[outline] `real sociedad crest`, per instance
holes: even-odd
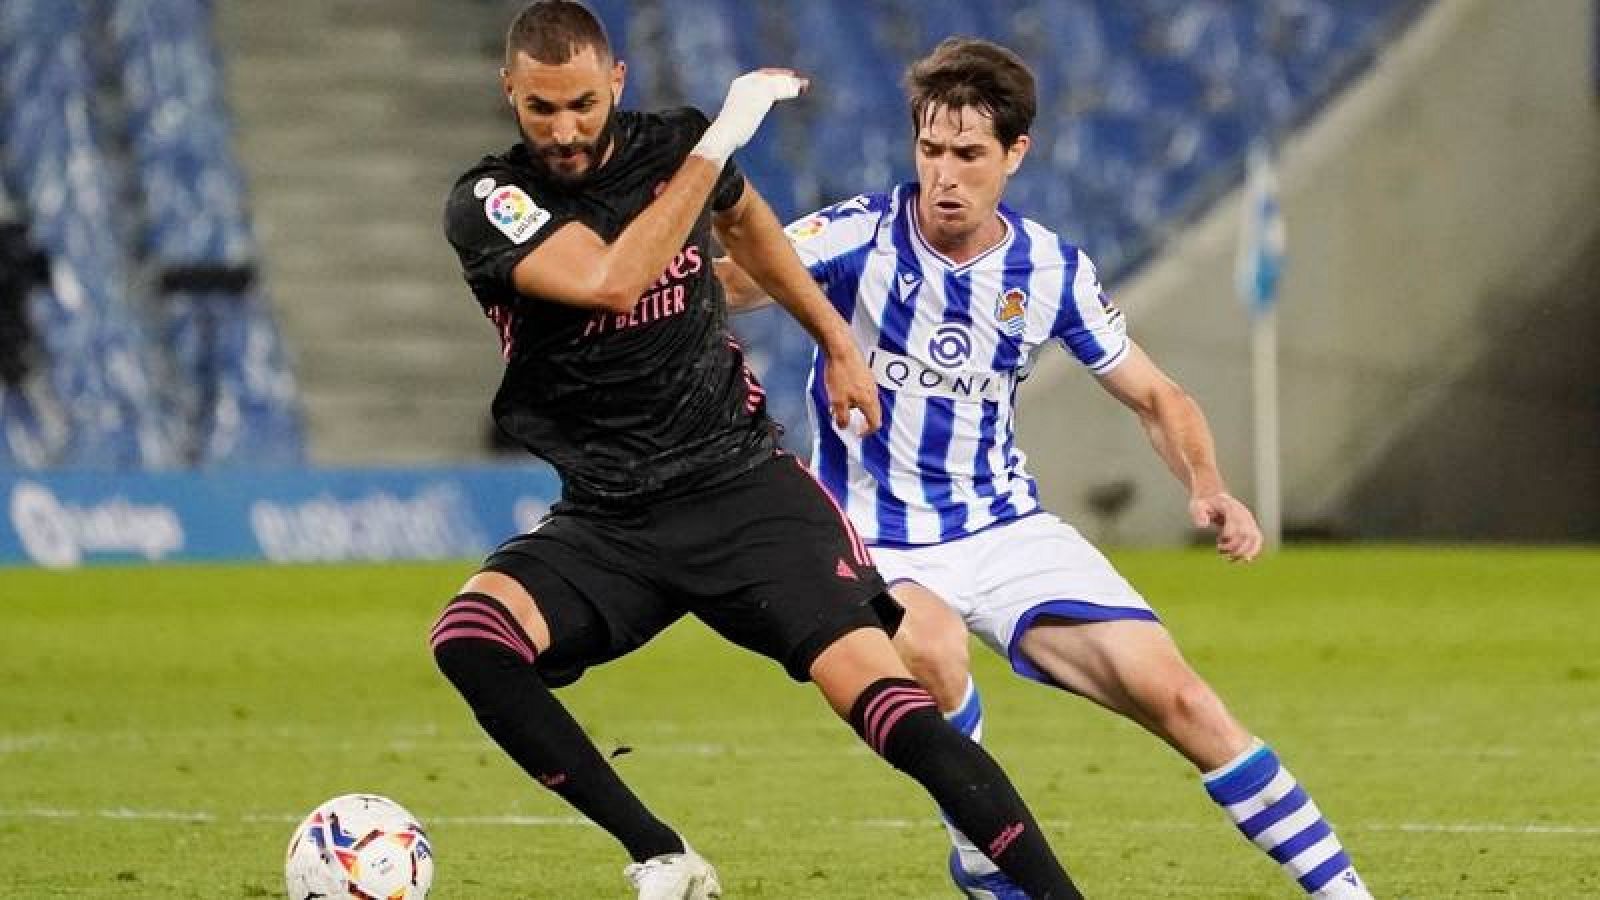
[[[1025,328],[1026,318],[1027,294],[1020,287],[1013,287],[1001,294],[996,303],[996,317],[1003,331],[1014,338],[1020,336]]]

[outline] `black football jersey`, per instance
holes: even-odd
[[[541,176],[521,142],[502,155],[486,157],[457,180],[447,203],[444,227],[475,298],[500,334],[506,369],[491,409],[498,426],[560,472],[566,502],[589,506],[624,505],[724,480],[747,470],[771,455],[777,441],[762,391],[726,325],[726,309],[710,248],[710,212],[730,208],[744,191],[744,177],[731,161],[724,169],[708,203],[674,259],[627,314],[587,310],[516,292],[511,272],[523,258],[565,223],[578,221],[609,242],[660,192],[709,124],[699,110],[684,108],[657,113],[617,112],[612,156],[580,185],[571,187]]]

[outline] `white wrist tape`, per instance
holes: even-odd
[[[720,167],[737,150],[751,139],[775,102],[799,96],[806,84],[805,80],[793,74],[757,71],[744,74],[732,81],[721,110],[691,152],[715,163]]]

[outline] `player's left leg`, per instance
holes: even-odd
[[[1186,662],[1166,629],[1159,622],[1130,620],[1087,622],[1040,617],[1014,642],[1018,652],[1049,679],[1135,721],[1171,745],[1202,772],[1207,792],[1243,833],[1314,897],[1370,898],[1341,843],[1314,802],[1272,750],[1239,724],[1209,685]]]

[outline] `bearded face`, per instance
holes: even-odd
[[[605,58],[592,47],[585,47],[560,64],[543,63],[521,52],[515,56],[512,66],[502,72],[504,89],[529,156],[548,178],[564,184],[581,184],[605,161],[613,140],[616,105],[622,90],[625,69],[622,63]]]

